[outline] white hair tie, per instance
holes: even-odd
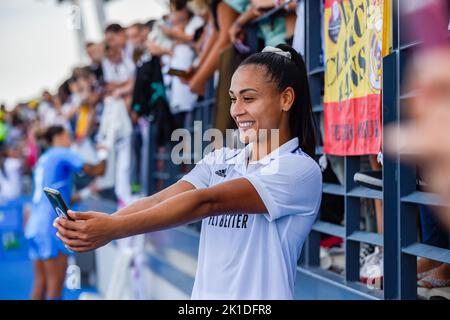
[[[269,52],[274,53],[280,55],[289,59],[292,59],[291,53],[286,51],[283,51],[282,49],[270,46],[266,46],[262,51],[263,52]]]

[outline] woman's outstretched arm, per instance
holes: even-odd
[[[187,191],[176,195],[152,207],[131,214],[111,216],[96,212],[71,212],[69,216],[79,221],[75,222],[58,218],[55,222],[55,226],[58,230],[58,236],[71,250],[79,252],[89,251],[104,245],[113,240],[143,233],[165,229],[181,225],[192,221],[196,221],[211,215],[221,214],[225,213],[229,214],[246,212],[257,213],[266,213],[267,209],[253,185],[246,178],[238,178],[207,188]]]
[[[145,209],[148,209],[176,195],[181,193],[195,189],[191,184],[185,181],[181,180],[164,189],[157,193],[147,197],[142,198],[138,200],[126,207],[119,210],[112,215],[117,216],[122,216],[127,215],[131,213],[135,213]]]

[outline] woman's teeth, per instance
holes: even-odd
[[[247,121],[245,122],[241,122],[239,123],[239,127],[243,128],[247,128],[252,126],[255,122],[253,121]]]

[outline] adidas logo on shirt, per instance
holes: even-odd
[[[222,169],[215,171],[215,174],[222,177],[226,177],[226,169]]]

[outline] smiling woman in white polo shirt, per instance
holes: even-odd
[[[321,170],[312,158],[315,146],[314,127],[305,64],[296,51],[287,45],[280,45],[276,48],[270,47],[246,59],[234,73],[230,87],[231,105],[230,111],[239,128],[240,140],[248,145],[240,150],[224,148],[212,152],[196,165],[194,169],[175,184],[156,194],[142,199],[112,215],[95,212],[72,212],[71,217],[84,222],[74,222],[58,219],[55,223],[58,229],[58,235],[71,250],[81,252],[95,249],[115,239],[168,228],[202,219],[202,226],[196,277],[192,295],[192,299],[293,299],[297,260],[304,242],[310,231],[320,205],[322,182]],[[279,129],[279,148],[272,148],[274,137],[268,129]]]

